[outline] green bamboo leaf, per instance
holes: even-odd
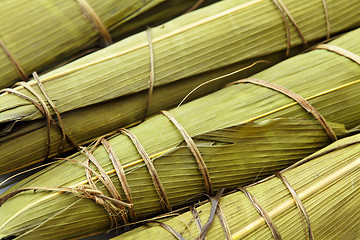
[[[247,66],[262,58],[275,63],[285,58],[286,42],[284,24],[280,13],[271,1],[259,0],[237,0],[235,1],[223,1],[183,16],[151,30],[155,60],[155,87],[148,113],[153,114],[162,109],[167,109],[179,103],[192,89],[208,80]],[[66,133],[78,144],[84,144],[103,134],[110,132],[118,128],[141,120],[145,111],[150,65],[147,34],[142,32],[100,51],[85,57],[41,77],[44,87],[62,115]],[[31,103],[16,96],[5,93],[0,95],[0,139],[0,172],[4,173],[42,160],[47,149],[46,125],[42,115]],[[322,2],[309,0],[300,2],[293,0],[284,1],[309,43],[320,41],[326,34],[326,24]],[[359,16],[354,9],[360,8],[359,1],[353,0],[344,3],[334,0],[327,0],[332,32],[334,34],[358,26]],[[357,76],[357,66],[342,58],[339,65],[331,60],[323,63],[333,67],[314,77],[314,72],[304,72],[309,79],[324,79],[314,91],[300,89],[307,87],[302,84],[295,89],[304,96],[311,96],[327,88],[324,82],[334,81],[332,86],[336,86],[337,78],[342,78],[346,75]],[[223,87],[225,83],[249,76],[269,66],[263,62],[250,69],[201,87],[189,97],[193,99],[207,94]],[[327,53],[323,50],[316,50],[320,54],[313,60],[307,60],[297,65],[298,71],[311,66],[316,62],[328,58],[334,53]],[[55,155],[62,139],[54,126],[51,131],[50,156]],[[292,54],[298,53],[302,48],[302,42],[291,25]],[[357,34],[353,33],[353,38],[349,37],[348,42],[339,45],[358,54]],[[278,74],[265,79],[271,81],[279,79],[279,83],[290,82],[289,78],[280,80]],[[280,71],[287,73],[286,67],[295,72],[295,67],[282,65]],[[302,77],[293,81],[288,87],[292,87],[298,81],[303,81]],[[271,108],[270,98],[262,103]],[[250,95],[243,95],[241,101],[248,101]],[[343,67],[350,69],[346,74],[339,70]],[[18,90],[23,93],[29,95],[23,88]],[[265,107],[261,114],[271,109]],[[64,150],[72,149],[69,144]],[[253,117],[258,115],[255,111]],[[323,66],[318,62],[319,67]]]
[[[360,135],[340,140],[319,151],[309,158],[316,157],[282,172],[300,199],[309,217],[311,229],[315,239],[356,239],[359,234],[358,224],[360,220],[359,208],[360,174],[358,170],[360,166]],[[282,239],[291,239],[295,237],[299,239],[309,239],[308,228],[295,204],[292,195],[279,178],[273,177],[250,186],[246,189],[254,195],[271,218],[278,229]],[[271,231],[254,207],[243,193],[239,191],[220,198],[219,204],[230,230],[233,239],[272,239]],[[182,235],[186,239],[193,239],[200,234],[190,211],[179,216],[160,221]],[[112,239],[173,239],[171,234],[155,223],[150,226],[140,227]],[[225,239],[224,231],[218,218],[216,217],[206,236],[210,239]],[[204,222],[209,215],[212,206],[209,202],[196,208],[199,218]]]
[[[22,0],[16,1],[7,0],[0,3],[0,43],[5,49],[0,46],[0,89],[10,86],[21,79],[5,50],[9,52],[23,70],[24,78],[29,77],[33,71],[41,72],[46,71],[73,58],[83,55],[88,51],[92,52],[105,44],[101,36],[89,18],[82,11],[80,6],[87,3],[100,18],[114,41],[122,39],[129,35],[143,30],[148,26],[153,26],[164,22],[184,13],[195,4],[198,0],[171,0],[119,1],[109,0],[105,1],[93,0],[62,1],[56,0],[47,2]],[[211,4],[214,0],[206,0],[201,6]]]

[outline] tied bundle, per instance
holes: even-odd
[[[103,137],[87,148],[81,148],[81,152],[49,167],[22,181],[1,198],[0,219],[0,237],[5,238],[69,238],[104,231],[112,227],[147,218],[156,214],[178,208],[200,197],[201,192],[211,195],[223,187],[232,188],[250,183],[257,179],[262,178],[288,166],[325,146],[330,142],[356,131],[359,125],[360,89],[359,43],[353,41],[360,33],[358,29],[312,51],[292,58],[247,79],[242,79],[219,91],[193,101],[169,112],[165,111],[128,130],[120,129],[118,134],[107,139]]]
[[[20,83],[13,89],[5,89],[0,96],[0,172],[5,172],[24,167],[91,141],[97,137],[115,130],[120,127],[140,122],[144,117],[176,105],[195,87],[209,80],[223,75],[227,76],[200,87],[191,95],[189,99],[205,95],[223,87],[226,83],[249,76],[270,65],[257,61],[265,60],[275,63],[285,58],[287,53],[291,55],[297,53],[312,43],[317,42],[329,36],[358,26],[360,16],[354,9],[360,8],[360,3],[356,0],[350,0],[345,3],[334,0],[327,0],[325,4],[320,1],[309,0],[300,2],[293,0],[286,1],[286,6],[276,5],[277,1],[254,0],[250,1],[237,0],[233,1],[223,1],[180,17],[163,25],[132,36],[118,43],[71,63],[31,81],[27,85]],[[245,71],[229,76],[230,72],[245,68],[255,63],[255,65]],[[303,62],[302,67],[309,66],[311,62]],[[37,106],[42,101],[42,106]]]
[[[144,30],[147,26],[151,26],[162,23],[186,12],[196,5],[199,0],[147,0],[143,1],[137,0],[128,1],[124,0],[108,0],[104,1],[94,0],[77,0],[67,1],[55,0],[46,2],[21,0],[17,1],[6,0],[0,2],[0,89],[10,86],[21,79],[26,81],[33,71],[46,71],[64,62],[69,61],[96,50],[101,46],[107,46],[118,40],[136,32]],[[202,2],[201,7],[210,4],[214,0],[208,0]]]
[[[151,227],[140,227],[113,239],[203,239],[207,238],[212,239],[293,239],[295,235],[297,239],[354,239],[359,236],[359,229],[360,215],[359,211],[360,173],[360,134],[336,142],[269,178],[246,187],[241,188],[236,192],[220,198],[221,192],[208,203],[201,206],[189,207],[190,211],[174,218],[165,220],[160,218],[149,222]]]

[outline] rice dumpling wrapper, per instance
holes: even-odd
[[[184,239],[194,239],[200,235],[210,239],[274,239],[273,230],[283,239],[291,239],[295,237],[299,239],[356,239],[359,235],[360,216],[359,212],[360,192],[359,172],[360,162],[360,135],[351,137],[340,140],[328,146],[311,156],[304,159],[287,170],[281,171],[279,175],[261,181],[243,189],[250,193],[270,219],[271,228],[263,216],[258,212],[250,199],[240,190],[207,203],[201,206],[190,208],[190,211],[173,218],[164,220],[160,218],[146,226],[140,227],[112,239],[179,239],[174,236],[180,236]],[[295,195],[289,191],[295,191]],[[284,178],[288,185],[283,182]],[[210,220],[214,221],[209,224]]]
[[[22,0],[18,1],[4,0],[0,4],[0,89],[9,87],[18,81],[28,79],[33,71],[42,72],[74,59],[124,38],[130,35],[143,30],[148,26],[154,26],[176,17],[192,9],[193,5],[198,5],[196,0],[148,0],[142,1],[134,0],[130,1],[124,0],[119,1],[109,0],[104,1],[94,0],[85,0],[63,1],[59,0],[49,1],[30,1]],[[202,7],[215,1],[207,0],[197,7]]]

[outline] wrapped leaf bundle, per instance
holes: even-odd
[[[40,1],[30,1],[24,0],[18,1],[4,0],[0,4],[0,89],[9,87],[20,79],[26,80],[33,71],[44,71],[79,54],[98,46],[100,41],[100,45],[110,45],[112,41],[144,29],[149,26],[163,22],[184,13],[197,3],[197,0],[147,0],[143,1],[137,0],[128,1],[124,0],[119,1],[109,0],[104,1],[94,0],[83,0],[65,1],[57,0],[44,2]],[[215,1],[207,0],[203,4],[208,4]]]
[[[80,145],[110,131],[143,118],[146,107],[150,66],[154,66],[154,90],[147,113],[151,114],[178,104],[183,97],[196,86],[212,78],[246,67],[257,60],[264,59],[276,62],[284,58],[287,46],[285,34],[286,30],[281,13],[273,2],[261,0],[224,1],[185,15],[152,30],[152,39],[149,31],[137,34],[107,48],[94,53],[40,77],[41,82],[62,116],[65,131],[75,144]],[[50,146],[49,155],[55,155],[62,141],[56,127],[51,129],[51,141],[47,140],[47,129],[43,114],[31,102],[8,93],[0,94],[0,166],[2,172],[10,171],[42,160]],[[318,41],[326,36],[326,20],[323,3],[310,0],[303,1],[289,0],[286,4],[307,42]],[[327,0],[328,16],[330,20],[331,33],[336,33],[358,25],[360,17],[355,9],[360,8],[360,3],[356,0],[349,0],[344,3],[334,0]],[[223,87],[225,83],[248,76],[269,65],[262,63],[239,75],[213,82],[198,89],[192,96],[197,97]],[[290,23],[292,54],[302,50],[302,41],[296,32],[296,28]],[[27,97],[35,98],[22,85],[14,89]],[[34,80],[28,84],[41,96],[43,96]],[[151,41],[154,58],[151,64],[148,46]],[[301,62],[301,68],[312,64]],[[65,145],[64,150],[72,149],[71,145]]]
[[[285,87],[306,98],[300,101],[298,95],[291,93],[303,106],[298,105],[293,99],[273,89],[242,82],[193,101],[182,106],[170,113],[174,118],[167,113],[153,117],[127,131],[121,130],[123,134],[115,136],[108,140],[101,140],[100,146],[94,146],[72,156],[68,161],[55,164],[22,181],[10,191],[16,191],[2,197],[3,204],[0,208],[0,238],[70,238],[106,230],[111,227],[111,223],[129,222],[150,217],[163,211],[177,208],[199,197],[200,193],[206,192],[210,195],[223,187],[234,187],[251,182],[288,166],[328,144],[331,138],[341,137],[348,132],[343,128],[352,129],[359,125],[360,113],[360,67],[353,57],[360,52],[359,45],[352,40],[359,34],[360,28],[332,42],[330,46],[337,46],[339,53],[330,52],[326,50],[316,50],[287,60],[254,76],[258,81],[265,80],[269,84]],[[323,116],[321,123],[327,125],[326,129],[312,115]],[[302,107],[309,103],[315,108],[306,110]],[[89,166],[93,169],[95,163],[97,170],[91,170],[87,167],[88,159],[92,162]],[[57,190],[60,185],[61,192],[43,191],[39,190]],[[110,195],[118,201],[112,202],[108,199]],[[341,55],[341,51],[349,57],[353,60]],[[28,190],[37,189],[36,193]],[[182,144],[185,137],[186,144]],[[345,48],[353,53],[346,52]],[[172,121],[167,123],[169,117]]]
[[[194,239],[198,236],[205,236],[210,239],[295,239],[322,239],[357,239],[360,235],[360,215],[359,211],[360,195],[360,134],[336,142],[294,165],[290,168],[271,178],[257,183],[243,189],[251,194],[268,215],[273,227],[269,228],[266,222],[246,195],[240,191],[222,197],[219,202],[213,199],[211,203],[192,209],[192,211],[154,225],[150,227],[140,227],[113,239]],[[172,230],[184,238],[176,237],[164,228]],[[210,220],[214,220],[206,230],[199,230],[199,224],[201,229],[205,229]],[[272,230],[278,233],[281,238],[274,237]],[[285,179],[289,184],[289,189],[285,184],[281,179]],[[295,197],[290,193],[290,189],[295,191]],[[303,206],[304,212],[298,208]]]

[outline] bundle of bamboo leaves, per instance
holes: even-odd
[[[33,71],[44,71],[70,59],[75,56],[99,46],[99,38],[102,46],[111,44],[113,40],[117,40],[154,24],[158,24],[184,13],[197,3],[197,0],[172,0],[120,1],[108,0],[104,1],[94,0],[85,0],[63,1],[59,0],[49,1],[30,1],[24,0],[16,1],[6,0],[0,2],[0,89],[10,86],[20,79],[26,80]],[[215,1],[207,0],[203,4],[208,4]]]
[[[151,224],[151,227],[140,227],[113,239],[202,239],[206,238],[211,239],[275,239],[272,230],[277,229],[278,239],[353,239],[359,238],[360,220],[359,204],[360,198],[360,134],[336,142],[299,162],[290,168],[283,171],[278,175],[245,188],[257,201],[269,218],[270,227],[256,209],[252,202],[243,192],[239,191],[223,197],[218,202],[214,199],[209,203],[199,207],[193,208],[188,212],[168,220]],[[287,181],[289,188],[285,184],[281,179]],[[296,192],[294,197],[290,191]]]
[[[272,1],[258,0],[237,0],[220,2],[181,17],[151,30],[152,37],[149,38],[149,31],[137,34],[109,47],[87,56],[40,77],[43,86],[61,114],[66,134],[79,146],[99,136],[131,123],[137,122],[143,118],[146,107],[149,75],[151,64],[148,44],[152,42],[155,86],[147,114],[152,114],[175,105],[193,88],[208,80],[245,67],[258,60],[270,60],[273,64],[285,58],[287,46],[286,29],[281,12]],[[0,97],[0,172],[4,173],[43,160],[50,145],[49,155],[53,157],[58,151],[62,139],[55,127],[51,128],[51,141],[47,141],[47,127],[44,115],[29,101],[9,93],[2,93]],[[360,1],[350,0],[344,3],[334,0],[327,0],[325,12],[323,3],[310,0],[302,1],[289,0],[285,2],[288,9],[296,21],[296,25],[309,44],[324,39],[327,33],[337,33],[358,26],[360,18],[356,10],[360,5]],[[190,96],[194,98],[210,93],[222,87],[225,83],[254,74],[270,65],[260,62],[246,71],[203,86]],[[292,54],[298,53],[304,46],[294,24],[289,25]],[[19,85],[15,90],[29,97],[34,98],[33,94]],[[348,39],[344,46],[356,52],[358,46]],[[34,79],[28,83],[41,97],[42,94]],[[67,144],[63,150],[68,150],[73,147]],[[47,103],[49,110],[54,115],[51,106]],[[325,14],[330,20],[327,25]],[[303,67],[311,63],[302,63]]]
[[[269,82],[293,91],[306,99],[327,120],[329,127],[326,132],[313,115],[319,116],[314,108],[310,113],[292,99],[276,90],[250,83],[242,82],[193,101],[171,111],[172,119],[168,122],[169,113],[153,117],[130,129],[131,133],[125,130],[108,140],[102,140],[100,146],[84,149],[66,161],[58,163],[39,172],[17,184],[11,191],[18,190],[2,197],[0,221],[0,238],[68,238],[107,230],[115,220],[119,224],[149,217],[166,210],[178,208],[200,197],[200,193],[206,192],[210,194],[224,187],[230,188],[250,183],[292,164],[328,144],[330,128],[340,138],[359,126],[360,88],[360,69],[354,54],[360,54],[359,43],[355,41],[360,32],[359,28],[333,41],[328,46],[337,46],[338,53],[319,49],[291,58],[252,77]],[[86,163],[89,158],[92,172],[85,174],[87,167],[79,163]],[[109,196],[123,201],[110,202]],[[194,144],[189,143],[189,137],[194,138]],[[120,175],[120,163],[125,173]],[[203,162],[198,159],[201,154]],[[185,137],[186,144],[182,144]]]

